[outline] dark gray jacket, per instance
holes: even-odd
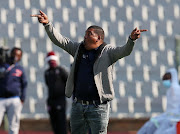
[[[113,46],[109,44],[105,46],[102,50],[100,55],[97,59],[94,64],[93,71],[94,69],[94,78],[98,91],[99,96],[101,102],[108,101],[112,100],[114,97],[113,78],[113,65],[117,60],[129,55],[132,51],[135,42],[130,39],[129,38],[126,44],[126,45],[118,47],[113,47]],[[66,89],[65,93],[67,97],[71,97],[74,89],[74,79],[76,59],[77,57],[79,47],[81,43],[74,42],[72,41],[68,38],[63,36],[58,32],[56,30],[53,26],[51,22],[49,22],[49,23],[45,25],[45,29],[49,37],[54,44],[60,47],[74,57],[74,62],[72,65],[71,69],[66,85]]]

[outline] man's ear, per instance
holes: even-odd
[[[98,36],[98,40],[101,40],[101,36]]]
[[[101,37],[99,35],[96,41],[96,42],[100,41]]]

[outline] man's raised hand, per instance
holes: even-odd
[[[130,36],[132,40],[136,40],[136,39],[140,38],[141,32],[149,31],[146,29],[137,29],[137,27],[132,31]]]
[[[39,22],[40,23],[47,24],[49,22],[48,18],[46,14],[40,10],[39,11],[40,14],[31,15],[31,17],[37,17]]]

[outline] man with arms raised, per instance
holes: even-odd
[[[59,33],[56,30],[48,19],[47,15],[40,10],[40,14],[30,16],[34,17],[38,17],[39,22],[43,24],[48,35],[52,42],[63,49],[67,52],[74,57],[74,62],[72,65],[71,69],[66,85],[66,90],[65,92],[67,97],[74,95],[74,100],[72,106],[70,122],[72,134],[86,134],[90,126],[92,134],[106,134],[109,120],[109,116],[110,106],[109,102],[114,98],[114,91],[113,84],[112,71],[113,65],[117,60],[129,55],[133,48],[136,39],[140,38],[140,33],[148,30],[139,30],[136,28],[133,30],[125,46],[119,47],[114,47],[104,42],[104,31],[101,27],[93,25],[88,28],[85,33],[83,41],[79,43],[71,41],[69,38],[63,36]]]

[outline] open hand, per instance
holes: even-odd
[[[32,15],[30,16],[33,17],[37,17],[39,22],[40,23],[47,24],[49,22],[48,18],[46,14],[40,10],[39,9],[40,14]]]
[[[136,40],[136,39],[140,38],[141,32],[149,31],[146,29],[137,29],[137,27],[132,31],[130,36],[132,40]]]

